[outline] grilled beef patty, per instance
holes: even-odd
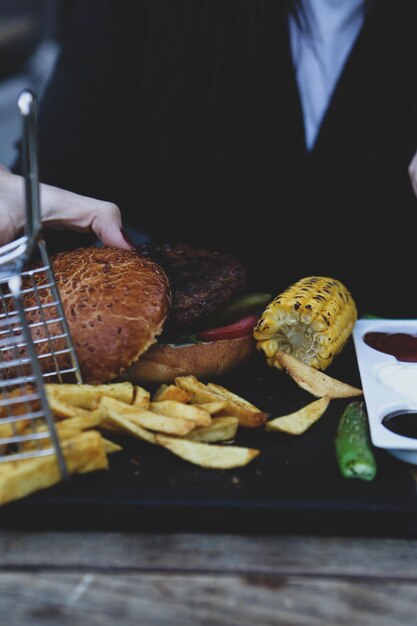
[[[246,268],[240,261],[229,255],[213,251],[195,249],[187,245],[176,245],[152,243],[146,243],[137,246],[137,252],[150,258],[163,268],[168,278],[172,293],[172,304],[164,329],[170,333],[177,331],[198,329],[203,325],[205,320],[225,306],[233,296],[245,289],[247,277]]]

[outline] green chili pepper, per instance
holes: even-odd
[[[365,410],[364,403],[360,401],[355,401],[348,404],[343,413],[340,420],[335,440],[336,456],[339,467],[343,476],[347,478],[357,478],[370,481],[374,479],[377,472],[377,467],[370,439],[367,416]]]

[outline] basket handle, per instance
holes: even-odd
[[[37,100],[35,95],[30,89],[26,89],[21,92],[18,101],[18,106],[22,116],[23,130],[22,138],[23,162],[23,170],[25,181],[26,217],[25,234],[28,239],[28,252],[29,254],[38,240],[41,230],[41,221],[39,179],[38,160],[37,129]]]

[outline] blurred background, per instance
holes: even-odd
[[[16,155],[15,143],[21,133],[20,122],[17,107],[17,100],[20,93],[24,88],[31,88],[40,96],[56,61],[59,48],[61,26],[67,0],[0,0],[0,163],[10,167]]]

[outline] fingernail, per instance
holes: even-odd
[[[123,238],[126,242],[131,248],[133,250],[137,249],[133,241],[129,236],[124,229],[121,229],[121,233]]]

